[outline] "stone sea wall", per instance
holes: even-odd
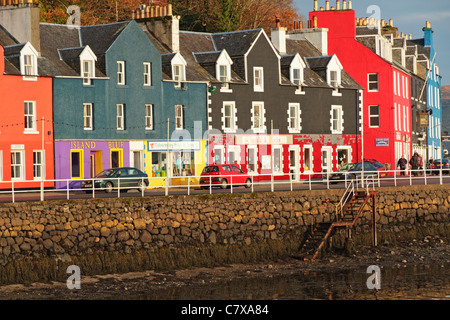
[[[343,190],[318,190],[313,191],[229,194],[135,198],[70,200],[7,204],[0,204],[0,284],[9,283],[67,279],[66,266],[74,264],[79,266],[84,274],[92,274],[135,271],[150,269],[162,269],[186,268],[196,266],[213,266],[229,263],[248,263],[273,259],[296,253],[305,233],[317,223],[334,220],[335,205],[341,197]],[[450,239],[450,191],[444,186],[415,186],[378,189],[376,213],[378,244],[394,244],[399,240],[418,239],[433,234]],[[372,211],[368,206],[352,231],[352,238],[355,245],[371,245]],[[345,233],[336,233],[332,242],[335,247],[344,247]]]

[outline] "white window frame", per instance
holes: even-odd
[[[283,174],[283,149],[282,145],[272,145],[272,170],[273,174],[277,174],[279,175]],[[275,149],[278,149],[280,153],[279,164],[278,162],[279,166],[278,170],[275,169]]]
[[[253,70],[253,77],[254,91],[257,92],[264,92],[264,71],[263,67],[254,67]]]
[[[152,104],[145,104],[145,130],[154,130],[154,105]]]
[[[25,180],[25,151],[23,150],[11,150],[11,180],[14,181],[21,181]],[[12,169],[15,168],[18,167],[19,169],[19,177],[13,177],[13,170],[14,172],[16,171]],[[16,153],[20,155],[20,163],[15,163],[16,157],[13,157],[13,154],[17,154]]]
[[[34,180],[41,180],[45,179],[44,165],[45,161],[45,151],[43,150],[33,150],[33,176]],[[35,154],[39,154],[40,160],[40,162],[35,162],[36,159]],[[40,175],[36,175],[36,172],[37,168],[40,172]]]
[[[313,156],[313,146],[311,145],[304,145],[303,148],[303,165],[304,173],[312,173],[313,171],[313,163],[314,165]],[[308,168],[309,169],[305,169],[306,162],[305,155],[305,150],[308,150],[306,149],[310,150],[310,162]]]
[[[91,103],[83,103],[83,124],[84,130],[92,131],[93,129],[93,122],[94,118],[93,111],[93,104]]]
[[[252,131],[255,133],[263,133],[267,130],[265,122],[266,122],[265,116],[266,110],[265,112],[264,102],[260,101],[256,102],[252,102],[252,111],[251,109],[252,117]],[[259,124],[258,128],[256,125],[257,119],[255,112],[257,107],[261,108],[260,109],[259,120]]]
[[[117,85],[125,85],[126,83],[126,65],[125,61],[117,61]]]
[[[28,80],[35,81],[37,80],[38,70],[38,53],[35,49],[28,41],[21,50],[20,53],[20,70],[24,80]]]
[[[237,114],[236,105],[234,101],[225,101],[223,102],[222,113],[222,128],[223,132],[229,133],[230,132],[235,132],[237,128]],[[231,110],[230,115],[227,116],[226,113],[227,106],[231,106]],[[226,127],[226,118],[230,117],[230,127]]]
[[[152,86],[152,66],[151,62],[144,62],[143,65],[144,70],[143,77],[143,85],[146,86]]]
[[[367,81],[368,87],[367,85],[368,92],[378,92],[379,90],[379,74],[377,73],[368,73],[367,77]],[[376,76],[376,81],[370,80],[371,76]],[[371,89],[371,85],[374,84],[376,84],[376,89]]]
[[[300,104],[298,103],[289,103],[288,108],[288,112],[287,110],[288,116],[287,120],[288,122],[288,132],[291,133],[300,133],[302,128],[301,125],[301,111]],[[291,110],[295,110],[295,115],[293,116],[292,117]],[[293,119],[295,121],[295,125],[293,128],[291,124],[292,124]]]
[[[344,114],[343,109],[341,105],[332,105],[331,112],[330,110],[330,115],[331,133],[334,134],[342,134],[344,130]],[[338,113],[338,118],[335,119],[334,115],[336,110]]]
[[[380,106],[378,105],[369,105],[368,107],[369,127],[370,128],[379,128],[381,123],[380,120]],[[371,124],[371,118],[378,118],[378,125],[375,126]],[[378,113],[375,115],[371,113],[371,107],[377,107],[378,109]]]
[[[122,131],[125,130],[125,105],[123,104],[117,104],[116,107],[116,119],[117,129],[118,131]]]
[[[184,106],[182,105],[175,105],[175,129],[178,130],[183,130],[184,128]]]
[[[24,101],[24,133],[37,133],[37,120],[36,101]],[[31,113],[29,113],[30,109],[29,109],[31,105]],[[31,127],[30,125],[31,122]],[[28,128],[27,126],[28,123]]]
[[[92,83],[91,78],[95,77],[94,76],[94,61],[92,60],[83,60],[82,63],[82,69],[83,85],[91,85]]]
[[[224,146],[222,145],[216,145],[213,150],[214,156],[213,164],[224,164],[225,162]],[[220,163],[216,163],[215,158],[216,160],[216,150],[220,150],[220,151],[221,156],[219,160]]]

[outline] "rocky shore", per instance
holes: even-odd
[[[65,282],[34,283],[27,285],[8,285],[0,286],[0,300],[15,300],[19,299],[32,300],[88,300],[135,299],[170,300],[167,289],[190,288],[205,286],[213,287],[217,284],[233,280],[257,278],[261,279],[282,276],[288,276],[299,273],[336,273],[341,271],[364,270],[370,265],[378,265],[382,268],[411,266],[424,264],[431,265],[450,266],[450,245],[448,241],[437,236],[427,236],[422,239],[398,243],[395,247],[384,244],[377,247],[358,247],[352,255],[347,255],[341,252],[328,252],[322,259],[313,261],[305,261],[287,256],[267,263],[245,264],[234,264],[211,268],[194,268],[161,272],[150,270],[120,274],[109,274],[93,276],[81,276],[81,289],[68,289]]]

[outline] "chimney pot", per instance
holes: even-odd
[[[431,26],[430,21],[426,21],[426,27],[427,29],[431,29]]]
[[[340,10],[340,0],[336,0],[336,10]]]
[[[321,6],[320,9],[320,11],[324,11],[324,7]]]
[[[392,28],[394,26],[393,23],[393,19],[391,19],[389,20],[389,24]]]
[[[335,10],[334,6],[331,6],[331,10]]]
[[[348,1],[348,9],[351,10],[352,10],[352,1]]]
[[[314,0],[314,11],[318,11],[318,0]]]
[[[327,0],[326,3],[326,7],[325,7],[328,12],[330,9],[329,0]]]
[[[343,0],[343,10],[347,10],[347,4],[346,0]]]

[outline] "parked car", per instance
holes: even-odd
[[[374,159],[364,159],[364,162],[368,162],[375,166],[380,173],[380,177],[382,177],[386,175],[386,171],[387,171],[386,167],[380,162]]]
[[[210,184],[213,186],[218,186],[224,189],[228,187],[232,182],[233,186],[237,185],[243,185],[247,188],[251,187],[252,180],[251,176],[250,176],[235,165],[225,164],[221,164],[219,165],[212,165],[206,166],[203,170],[201,174],[200,180],[200,184],[202,188],[207,188]]]
[[[338,170],[340,171],[330,174],[329,179],[332,183],[343,182],[346,180],[351,180],[361,176],[363,170],[362,161],[357,163],[351,163],[343,166]],[[373,176],[377,175],[378,168],[370,162],[364,162],[364,177]]]
[[[83,181],[80,188],[91,190],[86,190],[86,192],[92,192],[92,182],[94,181],[95,185],[95,189],[102,190],[108,193],[112,192],[115,187],[116,189],[119,185],[119,179],[120,181],[120,189],[124,191],[135,188],[141,191],[146,188],[149,184],[148,175],[138,169],[130,167],[123,167],[119,168],[108,169],[103,171],[98,174],[92,179]]]
[[[446,158],[445,158],[441,160],[440,159],[436,160],[434,160],[432,164],[429,163],[427,164],[428,174],[434,174],[438,175],[440,174],[440,170],[442,167],[442,173],[445,174],[449,174],[450,172],[450,160]]]

